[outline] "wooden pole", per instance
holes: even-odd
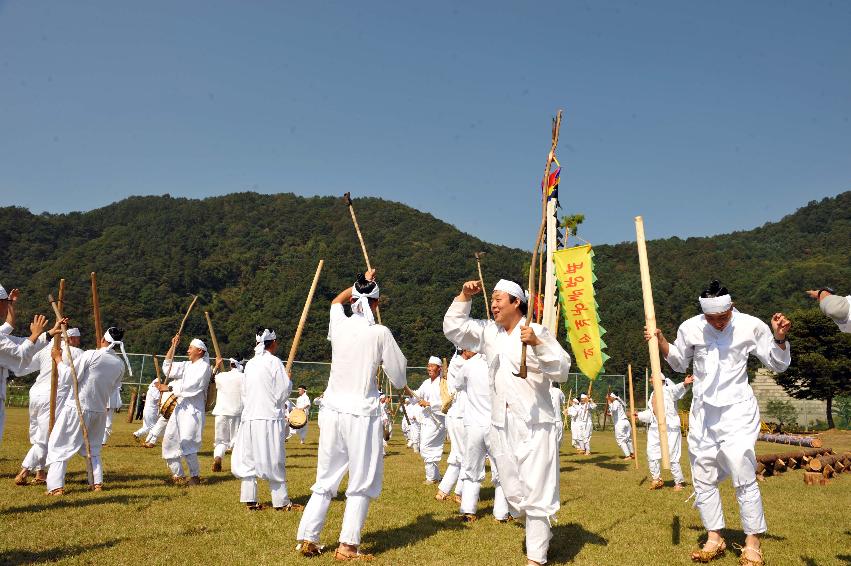
[[[546,192],[554,154],[558,144],[560,128],[563,111],[559,110],[556,117],[553,121],[552,130],[551,149],[548,154],[542,184],[542,207],[541,220],[533,251],[532,259],[530,265],[529,274],[528,291],[530,295],[535,292],[536,287],[535,282],[535,271],[538,254],[546,227],[547,221],[547,196]],[[526,356],[527,358],[527,345],[524,343],[521,348],[521,356],[519,372],[515,375],[524,379],[527,377]],[[527,323],[531,321],[535,311],[527,313]]]
[[[477,252],[474,254],[476,259],[480,285],[481,285],[482,289],[483,298],[485,303],[485,309],[487,320],[491,320],[491,315],[489,303],[489,295],[486,289],[485,284],[483,278],[480,259],[485,252]]]
[[[544,262],[545,248],[542,241],[542,248],[539,252],[538,261],[538,271],[537,294],[535,298],[536,321],[539,325],[542,319],[544,307],[544,303],[542,295],[543,287],[543,282],[545,277],[544,268]],[[530,288],[530,294],[532,291]]]
[[[655,312],[646,246],[643,220],[642,216],[636,216],[635,222],[645,316],[645,324],[651,337],[648,343],[652,379],[654,390],[654,410],[657,419],[661,447],[662,469],[670,470],[670,459],[664,401],[664,386],[662,380],[658,340],[655,335],[656,329],[656,321]]]
[[[95,340],[96,348],[104,333],[101,318],[96,272],[91,272],[91,284],[92,302],[95,331]]]
[[[184,316],[181,322],[178,330],[176,334],[178,338],[178,343],[180,337],[182,335],[185,324],[193,308],[197,301],[198,298],[196,294],[193,299]],[[170,376],[173,364],[173,358],[175,351],[176,345],[169,349],[171,355],[166,357],[166,359],[169,363],[169,371],[166,376],[165,381],[167,382]],[[156,363],[156,356],[155,361]]]
[[[629,395],[630,410],[631,432],[633,443],[633,453],[635,461],[635,468],[638,469],[638,461],[637,456],[638,452],[637,437],[637,433],[635,417],[634,391],[633,387],[632,372],[631,364],[628,364],[628,371]]]
[[[132,388],[131,399],[128,408],[127,422],[132,423],[134,419],[138,394],[138,388]]]
[[[85,421],[79,398],[79,391],[78,378],[67,334],[67,324],[61,324],[62,335],[66,346],[66,353],[68,357],[71,373],[76,408],[83,436],[85,452],[87,475],[91,482],[94,483],[93,467],[92,463],[91,450],[88,433],[88,428]],[[56,316],[58,320],[62,318],[57,302],[50,295],[49,300]]]
[[[608,403],[609,405],[608,396],[610,395],[611,391],[611,386],[609,386],[607,392],[605,400],[606,405],[606,409],[604,411],[604,418],[603,423],[602,430],[605,431],[607,421],[608,411]]]
[[[208,329],[213,346],[216,359],[216,361],[211,373],[211,379],[208,385],[205,402],[205,408],[208,410],[212,409],[215,403],[217,393],[217,389],[215,385],[215,377],[222,367],[218,363],[222,358],[220,349],[212,323],[211,318],[208,311],[204,311],[205,318],[207,323]]]
[[[55,423],[58,383],[58,367],[56,361],[52,360],[50,388],[49,428],[49,434],[53,428]],[[61,317],[63,312],[65,285],[65,279],[60,279],[58,297],[58,311]],[[58,333],[53,340],[53,348],[56,350],[61,350],[61,338]]]
[[[312,301],[319,279],[324,263],[324,259],[320,259],[310,288],[303,309],[290,350],[286,365],[286,371],[292,380],[291,370],[297,351],[300,340],[309,312]]]
[[[220,349],[214,329],[212,323],[211,318],[208,311],[204,311],[205,318],[208,326],[208,330],[210,334],[211,341],[213,345],[214,349],[215,357],[218,359],[222,358]]]

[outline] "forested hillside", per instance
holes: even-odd
[[[255,324],[275,327],[289,345],[318,260],[324,257],[325,266],[298,357],[307,360],[328,360],[330,352],[326,338],[328,302],[363,269],[362,257],[346,206],[336,198],[242,193],[199,200],[169,197],[133,197],[87,213],[35,215],[22,208],[0,208],[0,281],[6,288],[21,287],[23,295],[18,331],[32,311],[49,312],[46,295],[56,290],[60,276],[67,280],[67,309],[88,338],[91,334],[89,273],[97,270],[104,323],[125,326],[129,351],[164,352],[193,293],[200,296],[198,308],[187,325],[187,334],[206,336],[203,310],[211,311],[221,345],[228,355],[250,351]],[[802,290],[827,284],[847,293],[851,279],[851,191],[835,197],[812,203],[779,221],[753,230],[705,238],[655,240],[648,243],[659,326],[671,337],[679,321],[698,312],[696,297],[703,285],[714,276],[727,284],[741,310],[766,318],[777,310],[809,306]],[[412,365],[423,365],[429,353],[447,354],[450,346],[441,333],[442,314],[464,280],[476,277],[474,251],[485,251],[484,278],[490,289],[500,276],[522,280],[526,252],[483,242],[431,216],[395,202],[366,198],[355,201],[372,263],[379,268],[383,321],[391,328]],[[628,362],[644,368],[647,356],[641,337],[642,309],[635,243],[595,246],[600,310],[610,357],[606,372],[623,372]],[[476,300],[474,313],[483,316],[483,302]],[[589,222],[632,220],[588,218]]]

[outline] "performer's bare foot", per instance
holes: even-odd
[[[22,468],[16,476],[14,481],[16,485],[21,486],[25,486],[29,485],[28,479],[29,477],[29,470],[26,468]]]
[[[32,485],[41,485],[46,484],[47,475],[44,470],[37,470],[35,478],[31,481]]]
[[[214,460],[212,467],[212,472],[221,472],[222,470],[222,458],[220,457],[215,457]]]
[[[341,561],[350,561],[354,560],[363,561],[370,561],[374,559],[373,554],[362,554],[358,552],[358,547],[353,545],[340,543],[335,552],[334,559]]]
[[[664,482],[660,479],[655,479],[654,481],[653,479],[649,488],[651,490],[656,490],[660,489],[664,486]]]
[[[717,531],[710,531],[706,542],[700,550],[692,552],[690,555],[691,560],[695,562],[706,563],[721,557],[725,553],[726,547],[726,543]]]

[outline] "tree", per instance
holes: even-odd
[[[794,406],[790,401],[782,401],[772,400],[768,402],[766,409],[766,415],[777,421],[782,429],[783,425],[796,424],[797,422],[797,411]]]
[[[833,417],[833,401],[835,397],[851,394],[851,382],[848,378],[851,373],[851,334],[841,333],[833,321],[826,317],[817,309],[799,310],[791,314],[792,327],[788,335],[792,350],[792,363],[786,371],[777,376],[778,382],[792,398],[826,400],[826,413],[828,428],[835,428]]]
[[[834,405],[834,411],[839,418],[841,426],[846,429],[851,428],[851,397],[847,396],[838,397]]]

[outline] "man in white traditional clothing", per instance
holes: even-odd
[[[14,373],[24,375],[35,371],[39,372],[34,383],[29,390],[29,435],[31,446],[21,465],[21,469],[15,479],[15,484],[20,486],[33,485],[44,485],[46,481],[46,462],[50,415],[51,383],[53,360],[50,348],[43,348],[33,356],[29,366],[21,368]],[[81,334],[78,328],[69,328],[67,332],[72,357],[76,359],[82,352],[79,347]],[[70,363],[64,338],[60,347],[65,362]],[[64,399],[56,398],[56,408],[61,407]],[[35,472],[35,476],[31,483],[28,479],[31,472]]]
[[[835,291],[829,287],[824,287],[818,290],[807,290],[807,295],[817,301],[820,309],[825,315],[832,319],[842,332],[847,333],[851,333],[851,295],[845,296],[837,295]]]
[[[261,479],[269,482],[273,509],[280,511],[291,511],[303,509],[301,505],[291,503],[287,489],[285,463],[286,456],[285,441],[285,405],[292,386],[283,363],[275,354],[280,346],[275,330],[259,326],[255,338],[255,356],[245,364],[243,407],[240,424],[231,459],[231,468],[233,475],[241,480],[240,500],[251,510],[260,510],[264,508],[257,498],[257,480]]]
[[[195,486],[200,485],[200,464],[197,456],[201,448],[205,411],[206,394],[211,376],[211,369],[207,348],[203,341],[197,338],[192,339],[187,349],[188,361],[174,362],[173,358],[181,336],[175,335],[161,370],[169,378],[178,377],[174,380],[157,386],[161,393],[168,391],[179,399],[165,427],[162,448],[162,455],[171,473],[171,482],[175,485],[184,485]],[[216,365],[221,364],[222,360],[217,358]],[[187,468],[189,476],[186,480]],[[186,468],[182,465],[185,460]]]
[[[581,447],[580,435],[581,431],[577,421],[579,413],[579,401],[577,398],[573,398],[570,406],[567,410],[567,414],[570,419],[571,437],[571,443],[577,453],[583,453],[584,451]]]
[[[455,388],[465,394],[466,403],[463,420],[465,431],[464,437],[465,445],[461,476],[463,483],[460,508],[461,519],[465,522],[473,522],[478,519],[476,514],[482,483],[485,477],[485,461],[490,455],[491,403],[491,395],[488,364],[482,355],[469,350],[463,350],[461,354],[465,362],[457,373],[452,374]],[[491,460],[491,476],[495,489],[494,494],[493,517],[499,522],[507,522],[512,520],[507,500],[498,479],[498,475],[495,463]]]
[[[664,387],[664,402],[671,473],[674,481],[674,490],[679,491],[683,489],[685,481],[680,462],[681,454],[681,425],[677,408],[678,402],[687,392],[687,386],[693,382],[692,376],[687,376],[682,383],[677,384],[662,375]],[[650,395],[648,408],[635,414],[636,418],[648,425],[647,436],[647,454],[648,466],[651,476],[650,490],[661,489],[664,485],[661,472],[661,446],[658,423],[654,410],[655,389]]]
[[[43,334],[48,324],[47,318],[42,315],[35,315],[32,322],[29,326],[31,334],[28,338],[11,336],[15,323],[15,303],[20,295],[19,289],[13,289],[8,293],[0,284],[0,320],[5,320],[0,329],[0,444],[2,442],[5,419],[5,407],[8,373],[30,365],[34,355],[48,344],[48,339],[61,332],[60,325],[62,321],[57,321],[47,334]]]
[[[610,392],[607,396],[608,412],[612,418],[614,434],[616,442],[623,452],[623,460],[629,460],[635,458],[631,435],[632,430],[624,403],[615,392]]]
[[[60,386],[56,396],[64,399],[62,407],[57,413],[54,427],[49,436],[46,463],[49,468],[46,480],[47,494],[54,496],[63,495],[68,461],[76,454],[87,458],[83,427],[89,440],[91,467],[87,466],[89,484],[94,491],[101,491],[103,484],[103,469],[100,455],[105,425],[108,400],[120,383],[126,369],[132,375],[123,342],[124,329],[110,326],[99,342],[99,349],[87,350],[73,360],[73,367],[64,361],[62,352],[52,350],[53,359],[57,362]],[[76,389],[73,383],[74,373],[77,377]],[[113,350],[120,347],[121,357]],[[77,403],[78,398],[82,417],[81,421]]]
[[[527,295],[517,283],[501,279],[494,288],[491,300],[492,321],[474,320],[469,317],[472,296],[482,292],[481,283],[477,280],[466,282],[444,316],[443,333],[457,347],[481,353],[488,360],[491,389],[491,412],[490,451],[498,471],[500,484],[511,506],[526,516],[526,551],[528,564],[538,565],[546,562],[551,532],[550,519],[559,509],[559,470],[556,423],[549,391],[552,381],[561,383],[567,381],[571,358],[545,326],[526,321]],[[526,379],[519,377],[522,344],[526,345]]]
[[[143,413],[142,426],[132,434],[137,441],[141,441],[148,436],[158,420],[159,416],[159,410],[160,392],[157,387],[159,380],[155,378],[149,385],[145,397]]]
[[[592,398],[585,394],[581,394],[576,409],[576,416],[577,438],[579,445],[579,451],[586,455],[591,455],[591,439],[593,431],[592,411],[597,408]]]
[[[114,415],[122,406],[121,391],[121,384],[120,382],[110,397],[108,402],[106,414],[106,422],[102,441],[102,445],[106,445],[112,431],[112,423]]]
[[[331,371],[321,414],[316,481],[298,529],[298,549],[303,556],[316,556],[323,550],[319,545],[320,535],[332,499],[336,494],[344,475],[348,474],[345,510],[335,558],[339,560],[370,559],[370,555],[359,553],[362,531],[370,501],[378,497],[382,487],[384,461],[383,457],[381,413],[375,376],[380,365],[393,386],[400,390],[406,386],[406,360],[388,328],[375,322],[375,312],[378,307],[379,291],[374,269],[359,275],[353,287],[344,290],[332,301],[328,336],[332,349]],[[352,316],[346,316],[343,305],[352,304]]]
[[[307,388],[303,385],[298,388],[299,396],[296,398],[295,407],[304,411],[306,419],[304,426],[296,430],[296,434],[298,435],[300,445],[305,443],[308,427],[311,401],[307,393]]]
[[[684,373],[691,365],[694,374],[693,397],[689,418],[688,448],[696,497],[695,503],[708,534],[706,545],[691,555],[693,560],[706,562],[724,553],[727,546],[720,533],[725,525],[718,485],[729,475],[735,488],[746,544],[739,562],[751,566],[764,564],[758,535],[767,531],[760,491],[756,479],[755,443],[759,434],[761,421],[757,401],[748,382],[747,365],[749,355],[753,354],[769,369],[778,373],[785,371],[791,362],[789,342],[785,339],[791,323],[781,312],[775,313],[771,319],[771,326],[752,316],[742,313],[735,309],[729,292],[716,279],[698,297],[702,313],[681,323],[674,343],[669,343],[658,328],[656,332],[660,352],[674,371]],[[645,340],[652,337],[645,327]]]
[[[564,424],[562,413],[562,408],[565,403],[565,396],[561,388],[559,383],[553,382],[549,392],[553,406],[553,408],[556,419],[557,444],[560,450],[562,444]]]
[[[421,426],[420,422],[423,417],[422,407],[408,396],[406,399],[406,410],[409,422],[409,429],[408,431],[409,437],[407,445],[412,448],[414,452],[418,454],[420,450],[420,438]]]
[[[442,363],[439,357],[431,356],[428,361],[427,366],[428,377],[414,393],[413,400],[421,407],[420,426],[420,445],[419,452],[423,460],[425,469],[425,477],[424,484],[438,484],[442,478],[439,469],[446,437],[445,415],[441,409],[442,403],[440,392],[440,377],[442,370]]]
[[[212,472],[222,472],[222,461],[227,451],[232,450],[240,424],[240,420],[243,409],[243,389],[244,377],[242,364],[234,358],[229,358],[230,370],[217,374],[215,378],[216,394],[216,403],[212,413],[215,417],[214,438],[214,444]]]
[[[438,491],[434,498],[440,501],[452,500],[460,504],[463,487],[463,481],[461,477],[461,470],[463,465],[465,448],[465,438],[464,415],[466,400],[466,395],[464,391],[457,388],[457,375],[464,364],[464,359],[459,353],[455,353],[448,365],[447,374],[447,387],[453,399],[451,405],[447,411],[445,421],[446,433],[450,441],[450,452],[447,458],[447,467],[439,484]],[[454,485],[454,497],[450,495]]]

